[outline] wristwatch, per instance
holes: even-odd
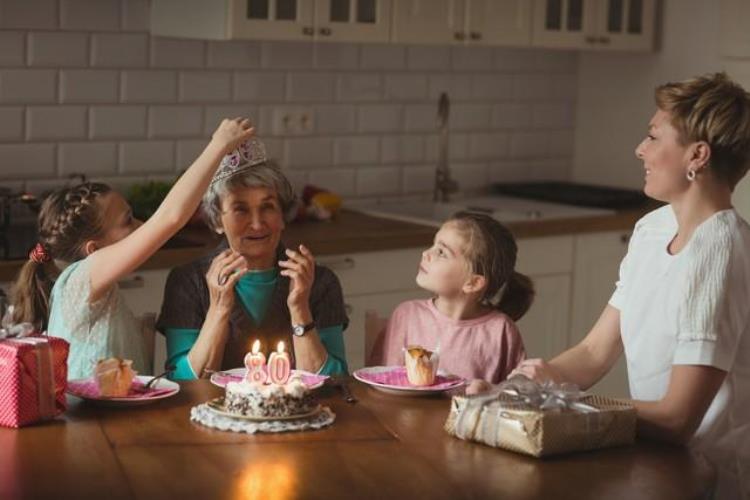
[[[300,337],[304,336],[308,332],[316,327],[315,321],[311,321],[310,323],[306,324],[293,324],[292,327],[294,335]]]

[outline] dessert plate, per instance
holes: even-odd
[[[150,388],[144,392],[138,391],[154,377],[151,376],[135,376],[129,395],[122,397],[108,397],[100,396],[98,385],[94,378],[73,380],[67,382],[67,393],[85,400],[95,402],[98,404],[112,406],[133,406],[146,404],[159,400],[170,397],[178,393],[180,389],[179,385],[172,381],[161,378]]]
[[[353,372],[354,378],[380,391],[396,395],[421,395],[436,394],[461,387],[466,384],[466,379],[448,373],[439,369],[434,384],[427,386],[416,386],[409,384],[404,366],[374,366],[360,369]]]
[[[246,370],[245,368],[236,368],[228,370],[217,372],[211,375],[210,381],[215,385],[224,388],[228,382],[238,382],[242,381]],[[291,370],[291,375],[298,374],[302,376],[302,381],[307,385],[309,389],[315,389],[322,386],[328,376],[316,374],[302,370],[295,370]]]
[[[210,410],[217,414],[233,418],[254,421],[278,421],[297,420],[311,417],[317,415],[322,410],[322,406],[319,404],[312,410],[308,412],[299,414],[281,417],[266,417],[250,416],[232,413],[226,410],[223,397],[218,397],[206,402],[206,404]]]

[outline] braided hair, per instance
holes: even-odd
[[[58,190],[48,196],[43,203],[38,218],[38,240],[37,249],[43,251],[47,259],[30,258],[21,269],[13,287],[14,322],[30,322],[42,330],[46,328],[48,319],[50,292],[55,279],[59,273],[54,261],[73,262],[84,257],[84,243],[101,235],[103,223],[102,212],[97,201],[99,197],[110,192],[112,187],[101,183],[88,182]]]

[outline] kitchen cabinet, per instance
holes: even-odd
[[[531,3],[526,0],[400,0],[394,3],[391,41],[407,43],[489,45],[529,45],[531,32]]]
[[[224,40],[229,39],[349,41],[354,42],[388,42],[390,35],[391,10],[392,0],[226,0],[222,2],[199,0],[153,0],[151,14],[151,31],[154,35]]]
[[[121,279],[118,283],[121,295],[136,317],[146,321],[154,322],[160,312],[164,291],[169,269],[161,269],[157,270],[150,270],[138,271]],[[153,329],[146,333],[148,343],[153,345],[153,367],[155,375],[163,371],[166,358],[166,344],[165,337]]]
[[[613,292],[619,275],[619,264],[627,252],[630,233],[623,231],[596,233],[576,236],[575,245],[575,261],[573,279],[571,332],[570,345],[575,345],[584,338],[601,314]],[[627,397],[629,393],[626,363],[623,355],[608,374],[591,389],[591,391],[612,396]]]
[[[597,50],[616,50],[647,51],[654,49],[657,0],[534,0],[532,45],[553,48],[579,48]]]

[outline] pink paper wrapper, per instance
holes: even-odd
[[[405,367],[393,367],[390,369],[375,373],[369,372],[360,372],[358,377],[373,383],[416,390],[427,390],[431,391],[446,390],[459,386],[464,382],[461,378],[454,376],[437,375],[434,384],[427,386],[415,386],[409,383],[407,376]]]
[[[113,398],[100,396],[99,388],[95,379],[90,379],[83,381],[72,381],[68,382],[68,391],[72,394],[76,396],[88,399],[113,399]],[[119,399],[126,398],[130,400],[138,400],[149,399],[175,391],[177,389],[169,388],[151,388],[144,392],[139,391],[139,388],[143,388],[145,384],[137,379],[132,382],[131,388],[127,396],[115,398],[114,399]]]

